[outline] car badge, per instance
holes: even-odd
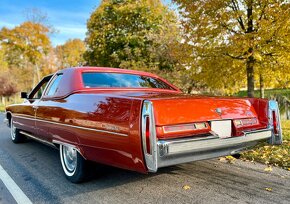
[[[222,111],[221,108],[218,108],[215,110],[217,114],[221,116],[222,115]]]
[[[246,111],[246,115],[249,116],[253,116],[253,113],[250,111]]]

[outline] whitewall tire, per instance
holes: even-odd
[[[25,139],[26,139],[24,135],[21,134],[19,129],[15,127],[14,123],[13,118],[11,118],[10,123],[10,134],[12,142],[16,143],[20,143],[25,141]]]
[[[60,146],[59,150],[61,163],[63,171],[67,179],[73,183],[78,183],[84,181],[87,175],[87,163],[85,159],[82,156],[73,146],[67,145],[60,145]]]

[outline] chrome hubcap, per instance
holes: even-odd
[[[66,169],[70,172],[72,172],[76,169],[77,159],[77,151],[72,147],[67,146],[63,146],[63,158]]]
[[[11,121],[11,136],[12,140],[15,140],[16,134],[16,129],[13,123],[13,121]]]

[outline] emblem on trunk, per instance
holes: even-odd
[[[221,108],[218,108],[215,110],[217,114],[221,116],[222,115],[222,111]]]

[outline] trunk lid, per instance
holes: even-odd
[[[257,113],[252,105],[249,100],[245,99],[231,98],[200,97],[194,96],[176,96],[171,98],[153,98],[149,101],[152,101],[154,109],[155,123],[158,126],[182,124],[215,120],[233,119],[248,118],[257,117]]]

